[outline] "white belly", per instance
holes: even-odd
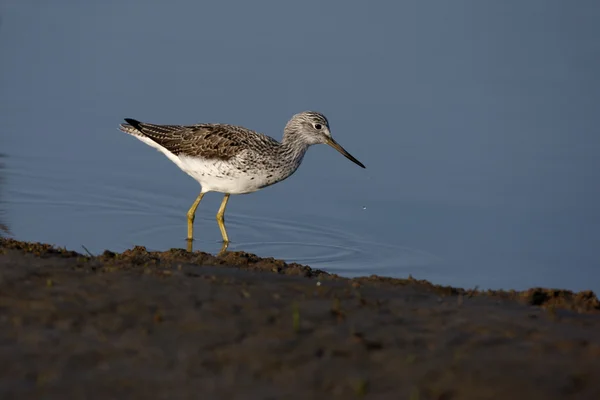
[[[254,192],[262,188],[278,182],[282,177],[277,178],[274,174],[267,171],[258,170],[254,170],[246,168],[246,172],[243,172],[231,164],[221,160],[210,160],[199,158],[184,156],[177,156],[170,152],[147,137],[134,135],[137,139],[158,150],[164,154],[181,169],[197,181],[202,185],[202,192],[217,192],[233,194],[242,194]]]
[[[254,192],[267,185],[274,183],[273,177],[267,178],[267,174],[253,170],[248,170],[244,173],[225,161],[217,160],[208,160],[183,156],[179,156],[175,162],[180,168],[201,184],[203,192],[213,191],[217,192],[235,194],[241,194]]]

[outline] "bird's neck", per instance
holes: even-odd
[[[307,150],[310,145],[303,140],[301,135],[285,131],[283,137],[281,144],[281,157],[288,160],[290,166],[293,166],[294,170],[299,166]]]

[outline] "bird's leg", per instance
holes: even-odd
[[[224,223],[224,215],[226,206],[229,199],[230,194],[225,194],[223,200],[216,216],[217,221],[222,234],[223,242],[228,243],[229,241],[228,237]]]
[[[226,252],[227,249],[229,245],[229,242],[225,242],[225,240],[222,244],[222,246],[217,256],[223,256]]]
[[[198,206],[204,195],[204,193],[200,193],[190,208],[187,213],[188,231],[188,235],[187,239],[189,244],[193,239],[193,224],[195,217],[195,213]]]

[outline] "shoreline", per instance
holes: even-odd
[[[147,251],[144,246],[136,246],[119,254],[106,249],[101,255],[85,254],[44,243],[19,241],[0,237],[0,255],[7,250],[16,250],[42,257],[57,255],[69,258],[77,258],[79,263],[94,261],[111,264],[117,267],[130,263],[134,265],[153,266],[169,266],[173,263],[187,263],[205,266],[220,266],[260,272],[273,272],[277,274],[303,276],[309,278],[331,279],[346,281],[354,285],[367,284],[385,284],[395,286],[412,286],[431,291],[443,296],[485,296],[502,300],[510,300],[525,304],[547,308],[565,309],[581,313],[592,312],[600,312],[600,301],[592,290],[573,291],[565,289],[555,288],[534,287],[524,290],[512,290],[496,289],[480,290],[476,287],[471,289],[436,284],[427,280],[414,278],[410,275],[406,278],[395,278],[377,275],[364,276],[349,278],[297,263],[290,263],[270,257],[262,257],[242,251],[228,251],[223,256],[215,255],[201,251],[189,252],[181,248],[175,248],[164,251]]]
[[[221,256],[175,249],[152,253],[139,246],[121,253],[106,252],[93,257],[47,245],[0,238],[0,339],[3,365],[0,369],[0,392],[3,398],[109,398],[113,397],[206,398],[408,398],[413,399],[548,398],[600,398],[600,304],[594,293],[537,288],[522,291],[482,291],[440,286],[423,280],[379,277],[344,278],[302,265],[240,252],[228,252]]]

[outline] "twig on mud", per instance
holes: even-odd
[[[298,303],[294,302],[292,312],[292,316],[293,328],[294,332],[298,333],[300,330],[300,313]]]
[[[478,285],[476,286],[471,290],[469,292],[468,298],[472,298],[475,294],[477,291],[479,287]]]
[[[83,245],[81,245],[84,250],[86,251],[89,256],[93,258],[95,256]]]

